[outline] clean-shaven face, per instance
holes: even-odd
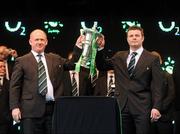
[[[129,45],[130,48],[133,49],[137,49],[141,47],[143,43],[144,39],[144,37],[141,32],[140,30],[130,30],[129,32],[128,30],[127,37],[127,41]]]
[[[46,46],[48,42],[46,34],[41,30],[37,29],[39,30],[34,30],[31,34],[30,36],[29,43],[31,46],[32,50],[33,50],[38,53],[44,52]]]

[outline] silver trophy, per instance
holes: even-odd
[[[101,36],[101,34],[97,29],[97,22],[94,22],[94,24],[92,28],[88,28],[86,27],[84,22],[81,22],[81,25],[83,29],[80,29],[81,35],[84,35],[85,37],[85,42],[84,40],[82,47],[83,45],[83,50],[82,54],[81,65],[82,66],[86,68],[90,68],[91,61],[92,51],[92,46],[94,41],[96,41],[96,38],[99,36]]]

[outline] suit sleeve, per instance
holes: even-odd
[[[152,104],[153,104],[152,108],[157,108],[155,109],[161,110],[162,106],[162,102],[163,88],[163,76],[162,71],[160,67],[159,59],[157,58],[153,61],[152,66],[152,80],[151,84],[152,100]]]
[[[103,50],[99,51],[98,50],[96,57],[96,63],[97,69],[101,71],[105,71],[113,69],[113,58],[107,59],[106,60],[105,51]]]
[[[21,90],[21,86],[23,77],[23,73],[22,68],[20,63],[20,59],[18,59],[20,58],[16,59],[15,64],[13,70],[13,71],[10,82],[9,97],[10,109],[12,109],[20,107],[19,100],[20,100]]]
[[[70,59],[65,59],[64,62],[64,66],[63,64],[64,70],[64,71],[73,70],[75,69],[75,66],[79,59],[81,55],[82,51],[82,49],[81,49],[76,46],[75,46],[73,50],[72,58]]]

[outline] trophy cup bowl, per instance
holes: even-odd
[[[89,68],[91,63],[92,47],[94,39],[96,42],[96,38],[101,35],[100,33],[91,29],[87,29],[82,31],[85,36],[85,41],[83,43],[83,48],[82,57],[81,66],[86,67],[84,68]],[[95,47],[97,47],[96,45]]]
[[[102,36],[100,27],[97,27],[97,22],[94,22],[94,24],[92,28],[88,28],[85,26],[85,22],[81,22],[82,29],[80,29],[80,34],[84,36],[84,40],[82,42],[82,53],[80,57],[78,62],[76,64],[75,70],[79,72],[80,70],[81,65],[82,67],[90,69],[91,76],[93,73],[94,75],[95,69],[95,59],[97,51],[98,46],[97,45],[96,43],[97,37]]]

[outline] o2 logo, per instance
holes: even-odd
[[[159,28],[164,32],[173,32],[171,31],[175,30],[175,34],[174,32],[175,36],[179,36],[180,35],[179,26],[177,26],[175,21],[171,21],[169,24],[169,26],[167,23],[160,21],[158,21]]]
[[[26,28],[23,26],[21,21],[18,21],[14,23],[10,23],[9,21],[5,21],[4,25],[5,23],[5,27],[7,31],[15,33],[16,32],[21,32],[19,33],[21,36],[25,36],[26,34]]]

